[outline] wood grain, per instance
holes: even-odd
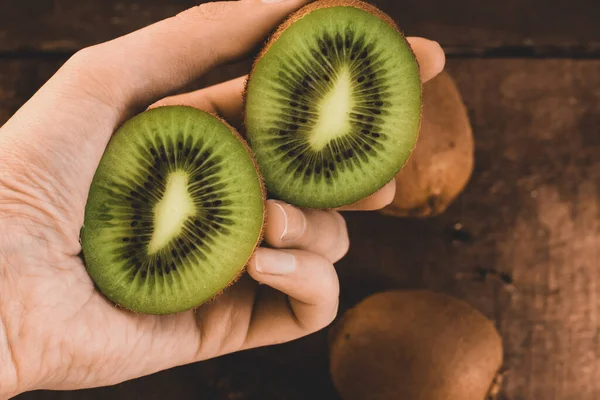
[[[600,396],[600,156],[600,60],[450,60],[448,69],[456,78],[472,118],[476,145],[476,170],[466,191],[444,216],[428,220],[401,220],[372,213],[346,214],[353,244],[349,255],[337,266],[342,286],[342,312],[373,292],[394,288],[427,288],[451,294],[469,302],[495,321],[505,341],[505,367],[508,371],[501,400],[597,400]],[[21,395],[19,399],[121,398],[236,399],[336,399],[327,371],[326,330],[293,343],[255,350],[168,371],[108,388],[62,393],[43,392]],[[59,66],[59,61],[0,61],[0,124]],[[229,72],[219,71],[220,78]]]
[[[424,36],[440,41],[450,54],[509,54],[542,55],[546,54],[579,55],[600,54],[600,30],[597,25],[600,18],[600,7],[596,0],[516,0],[494,1],[468,0],[445,1],[433,0],[376,0],[372,2],[393,17],[407,34]],[[47,52],[72,52],[84,47],[111,39],[170,16],[206,1],[200,0],[102,0],[38,0],[8,1],[0,1],[0,52],[38,51]]]

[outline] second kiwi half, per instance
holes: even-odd
[[[334,208],[354,203],[374,193],[393,179],[407,162],[416,143],[420,127],[422,87],[418,63],[409,44],[392,19],[370,4],[354,0],[322,0],[310,4],[293,15],[277,30],[257,59],[247,82],[245,120],[247,138],[255,154],[270,195],[297,206],[312,208]]]

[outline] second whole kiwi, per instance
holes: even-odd
[[[395,400],[399,399],[438,400],[485,400],[496,393],[499,374],[503,359],[502,340],[492,322],[467,303],[447,295],[424,290],[408,291],[395,290],[371,295],[344,314],[330,329],[330,369],[333,382],[343,400]]]

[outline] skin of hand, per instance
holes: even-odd
[[[245,0],[205,4],[120,38],[78,51],[0,130],[0,363],[0,399],[37,389],[68,390],[115,384],[165,369],[246,349],[291,341],[324,328],[335,318],[338,306],[339,282],[333,265],[345,255],[350,245],[344,218],[335,210],[302,210],[271,199],[267,205],[268,221],[265,240],[271,248],[259,248],[248,266],[248,274],[216,300],[196,310],[169,316],[139,315],[117,308],[96,291],[79,256],[81,249],[78,239],[90,184],[105,147],[114,131],[127,119],[150,106],[184,104],[217,113],[235,124],[242,114],[242,93],[245,77],[184,95],[168,96],[219,64],[244,56],[289,14],[305,4],[306,0],[267,1]],[[420,64],[423,81],[431,79],[443,69],[446,58],[438,43],[419,38],[409,38]],[[392,202],[396,188],[392,181],[383,190],[343,211],[379,209]]]

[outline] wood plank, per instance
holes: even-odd
[[[409,35],[420,35],[440,41],[449,53],[501,54],[518,52],[531,55],[550,54],[600,54],[600,30],[597,25],[600,18],[600,3],[594,0],[572,0],[567,2],[562,0],[507,0],[500,2],[482,2],[478,0],[457,0],[452,2],[441,0],[378,0],[373,2],[392,16]],[[205,0],[172,0],[167,2],[159,0],[105,0],[101,2],[93,0],[26,0],[0,2],[0,52],[33,51],[72,52],[86,46],[108,40],[168,17]]]
[[[444,216],[428,220],[401,220],[369,213],[347,215],[353,245],[350,253],[338,266],[342,287],[341,311],[346,309],[371,293],[394,288],[430,288],[465,299],[495,321],[505,341],[507,377],[501,400],[595,400],[600,398],[600,285],[600,71],[600,60],[504,60],[450,60],[448,67],[461,88],[473,122],[476,144],[476,169],[468,189]],[[128,398],[140,395],[158,399],[171,395],[175,398],[248,399],[336,399],[327,372],[326,330],[293,343],[251,351],[168,371],[112,387],[78,392],[24,394],[20,399],[59,399],[80,398],[84,394],[90,398]],[[0,62],[0,123],[42,83],[58,65],[56,61],[41,63],[32,60]],[[221,79],[232,72],[221,70],[204,82]],[[515,289],[510,291],[504,282],[513,280]]]
[[[0,60],[0,126],[4,124],[22,105],[28,99],[38,90],[40,86],[52,76],[64,61],[64,59],[59,59],[55,60],[48,60],[40,62],[39,60]]]

